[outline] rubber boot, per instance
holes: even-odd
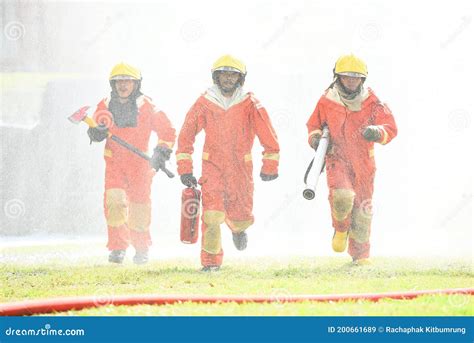
[[[126,254],[126,250],[112,250],[110,254],[109,255],[108,261],[111,263],[121,264],[122,263],[124,259]]]
[[[332,239],[332,247],[335,252],[343,252],[346,250],[347,246],[348,232],[345,232],[335,231],[334,235]]]
[[[237,249],[237,250],[241,251],[246,249],[248,240],[248,237],[245,231],[244,231],[237,233],[233,233],[233,240],[234,244]]]
[[[138,265],[145,264],[148,262],[148,251],[136,251],[136,253],[134,257],[133,258],[133,262]]]

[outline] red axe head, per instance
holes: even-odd
[[[85,106],[81,108],[80,109],[70,116],[68,118],[71,122],[76,124],[82,121],[87,115],[87,111],[89,108],[89,106]]]

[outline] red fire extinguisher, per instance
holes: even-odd
[[[201,201],[201,191],[194,187],[188,187],[183,190],[182,193],[181,220],[180,237],[181,241],[186,244],[193,244],[197,242],[199,234],[200,205]]]

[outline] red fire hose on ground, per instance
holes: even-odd
[[[111,305],[118,306],[123,305],[127,306],[140,305],[161,305],[176,304],[188,302],[205,304],[216,303],[271,303],[275,302],[286,303],[293,303],[309,301],[324,302],[356,301],[361,300],[376,302],[382,299],[391,299],[406,300],[415,298],[424,295],[449,295],[453,294],[470,295],[474,295],[474,288],[460,288],[456,289],[429,290],[404,292],[382,293],[339,294],[333,295],[304,295],[282,296],[191,296],[182,295],[180,296],[146,295],[116,296],[108,298],[104,301],[95,296],[60,298],[46,299],[48,300],[25,301],[0,304],[0,316],[16,316],[42,314],[75,310]]]

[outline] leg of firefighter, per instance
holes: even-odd
[[[134,261],[137,265],[148,262],[148,251],[151,244],[151,238],[149,229],[151,220],[151,201],[150,196],[152,179],[154,173],[146,163],[134,165],[128,172],[129,186],[127,190],[127,194],[129,199],[129,210],[128,225],[130,232],[131,242],[136,251]]]
[[[221,244],[221,230],[220,226],[225,220],[223,197],[223,188],[222,179],[219,172],[211,167],[203,164],[203,177],[201,178],[203,207],[202,226],[201,263],[203,267],[221,266],[223,261],[223,250]]]
[[[238,250],[244,250],[247,246],[247,236],[245,231],[254,223],[254,218],[252,213],[253,209],[253,198],[254,186],[252,176],[252,168],[251,161],[246,161],[244,166],[243,164],[240,169],[243,172],[238,172],[239,168],[234,168],[226,178],[225,186],[226,190],[225,202],[224,202],[226,213],[226,224],[232,230],[234,244]]]
[[[356,175],[355,184],[356,198],[355,196],[354,208],[352,212],[352,224],[349,237],[349,247],[348,251],[356,264],[369,264],[370,250],[370,237],[372,217],[372,199],[374,178],[373,173],[370,175]]]
[[[351,214],[353,207],[355,193],[352,186],[350,169],[342,163],[333,162],[329,164],[327,169],[329,192],[329,199],[331,211],[332,222],[334,230],[334,235],[332,241],[332,247],[335,252],[345,252],[347,245],[348,232],[351,226]]]
[[[126,193],[124,189],[118,188],[105,189],[104,204],[105,202],[105,215],[108,227],[108,242],[107,247],[111,250],[126,250],[129,244],[130,237],[129,236],[129,232],[126,223],[128,214]]]
[[[125,255],[125,251],[129,244],[129,231],[126,224],[128,216],[128,202],[125,189],[126,187],[126,178],[124,173],[118,165],[110,158],[106,158],[105,188],[104,199],[104,211],[108,229],[108,240],[107,247],[113,253],[109,257],[110,262],[121,263]]]
[[[221,266],[223,261],[223,250],[221,244],[221,229],[220,225],[225,221],[225,215],[223,211],[209,210],[204,210],[202,224],[202,235],[201,263],[203,267],[214,266]]]

